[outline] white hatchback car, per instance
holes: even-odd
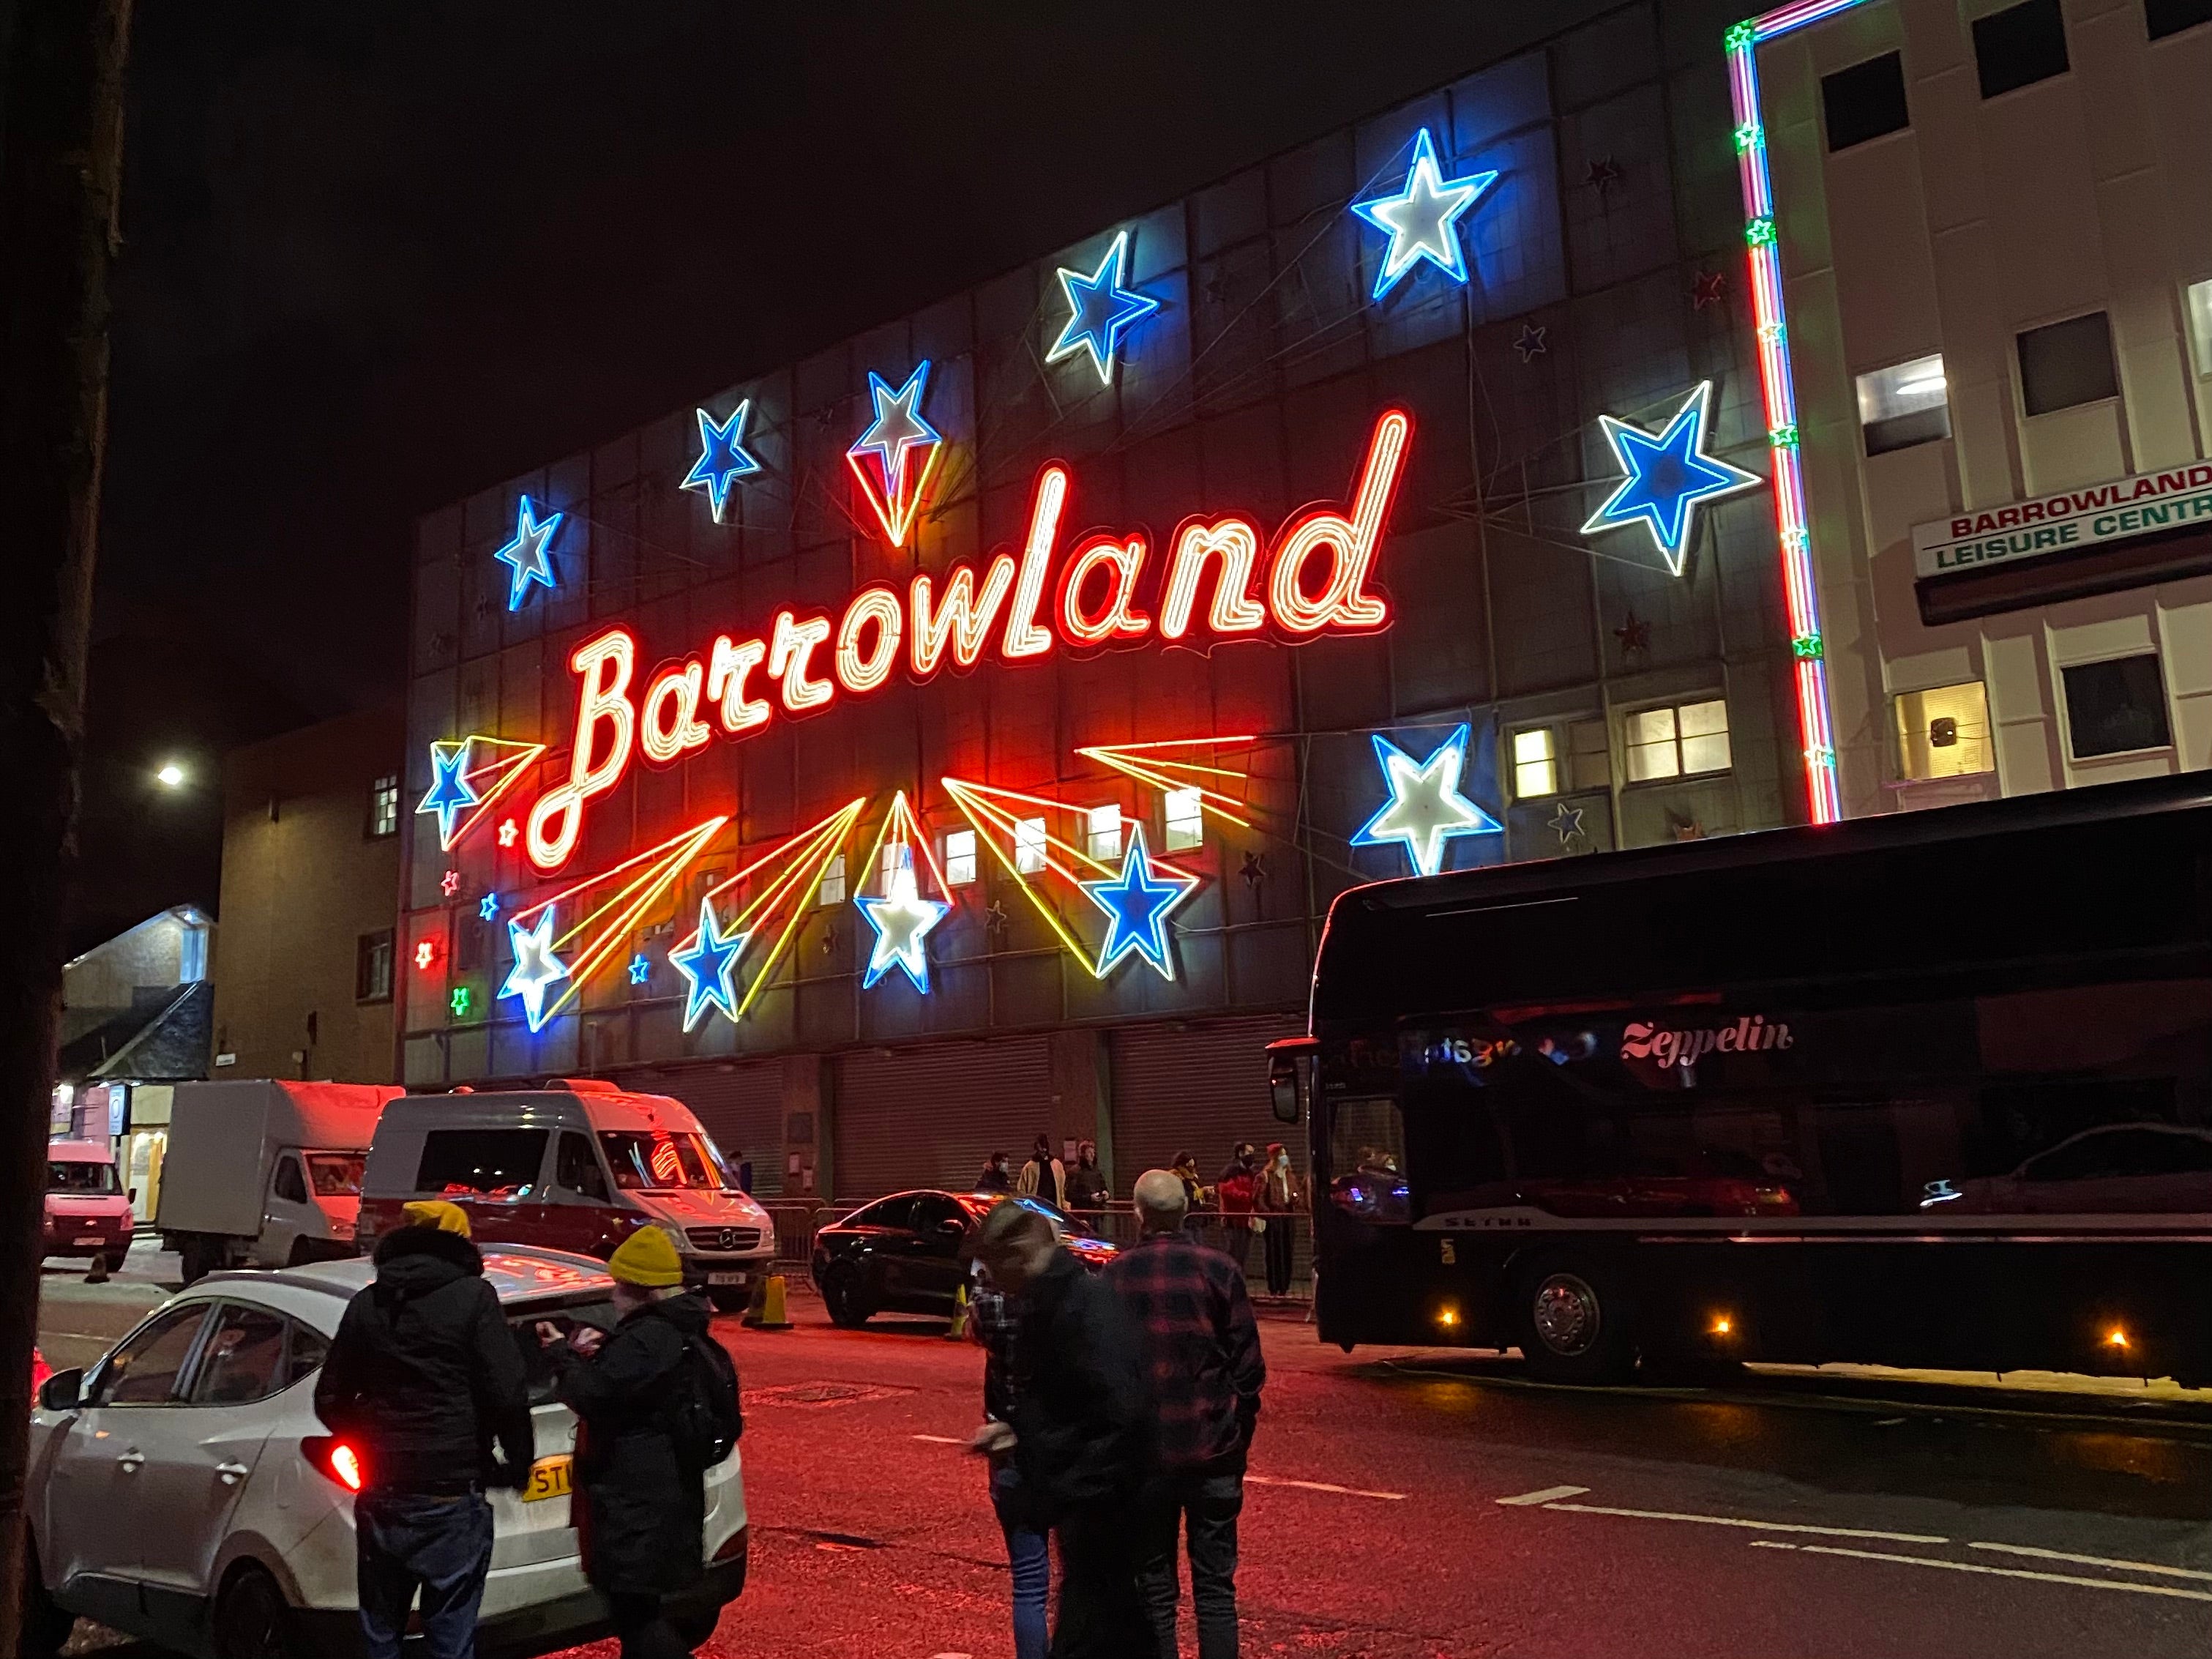
[[[35,1561],[27,1579],[27,1659],[54,1655],[78,1615],[204,1659],[295,1659],[358,1650],[353,1499],[361,1462],[315,1416],[312,1383],[349,1299],[374,1277],[370,1261],[353,1259],[269,1273],[214,1273],[158,1309],[88,1370],[57,1373],[42,1389],[32,1420],[28,1510]],[[585,1580],[568,1495],[576,1421],[551,1395],[551,1378],[533,1338],[518,1334],[531,1380],[538,1459],[527,1492],[494,1492],[495,1547],[480,1626],[480,1654],[542,1653],[605,1634],[609,1609]],[[491,1246],[483,1266],[512,1325],[614,1322],[604,1264],[561,1252]],[[736,1453],[707,1474],[704,1579],[669,1609],[686,1638],[702,1641],[745,1580],[747,1528],[739,1456]]]

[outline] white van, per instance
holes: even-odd
[[[358,1224],[361,1248],[401,1222],[401,1206],[411,1200],[443,1198],[463,1207],[479,1244],[515,1244],[569,1251],[605,1259],[636,1229],[659,1224],[678,1241],[689,1284],[703,1288],[718,1310],[740,1310],[776,1258],[774,1225],[769,1214],[738,1186],[735,1174],[687,1107],[666,1097],[628,1093],[598,1079],[570,1079],[536,1090],[403,1097],[385,1107],[369,1152]]]

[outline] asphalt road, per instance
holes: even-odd
[[[1414,1659],[1485,1655],[2004,1656],[2199,1655],[2212,1632],[2212,1413],[2199,1404],[1814,1376],[1750,1376],[1718,1389],[1568,1391],[1528,1384],[1514,1363],[1455,1354],[1322,1350],[1302,1323],[1266,1322],[1270,1379],[1248,1489],[1241,1586],[1247,1654]],[[794,1298],[795,1329],[769,1334],[720,1323],[744,1376],[747,1422],[743,1453],[753,1533],[752,1583],[705,1650],[714,1659],[993,1659],[1009,1653],[1003,1558],[977,1464],[962,1449],[977,1416],[981,1356],[926,1322],[886,1320],[860,1334],[831,1329],[812,1301]],[[57,1332],[128,1319],[128,1286],[82,1287],[55,1277],[43,1325]],[[57,1360],[82,1358],[54,1335]]]

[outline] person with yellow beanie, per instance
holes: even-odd
[[[686,1457],[676,1434],[675,1411],[691,1382],[691,1345],[712,1343],[706,1300],[684,1291],[682,1263],[676,1243],[658,1225],[636,1231],[615,1250],[607,1264],[619,1322],[611,1334],[578,1325],[566,1337],[549,1323],[537,1328],[556,1369],[556,1394],[580,1419],[574,1503],[581,1508],[586,1576],[608,1599],[623,1659],[670,1659],[693,1648],[665,1616],[663,1602],[703,1577],[704,1469]]]

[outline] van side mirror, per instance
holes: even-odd
[[[133,1187],[127,1189],[126,1194],[126,1201],[135,1205],[138,1198],[138,1189]]]
[[[41,1385],[39,1391],[39,1405],[45,1410],[60,1412],[76,1409],[82,1402],[85,1374],[82,1368],[73,1368],[52,1373]]]

